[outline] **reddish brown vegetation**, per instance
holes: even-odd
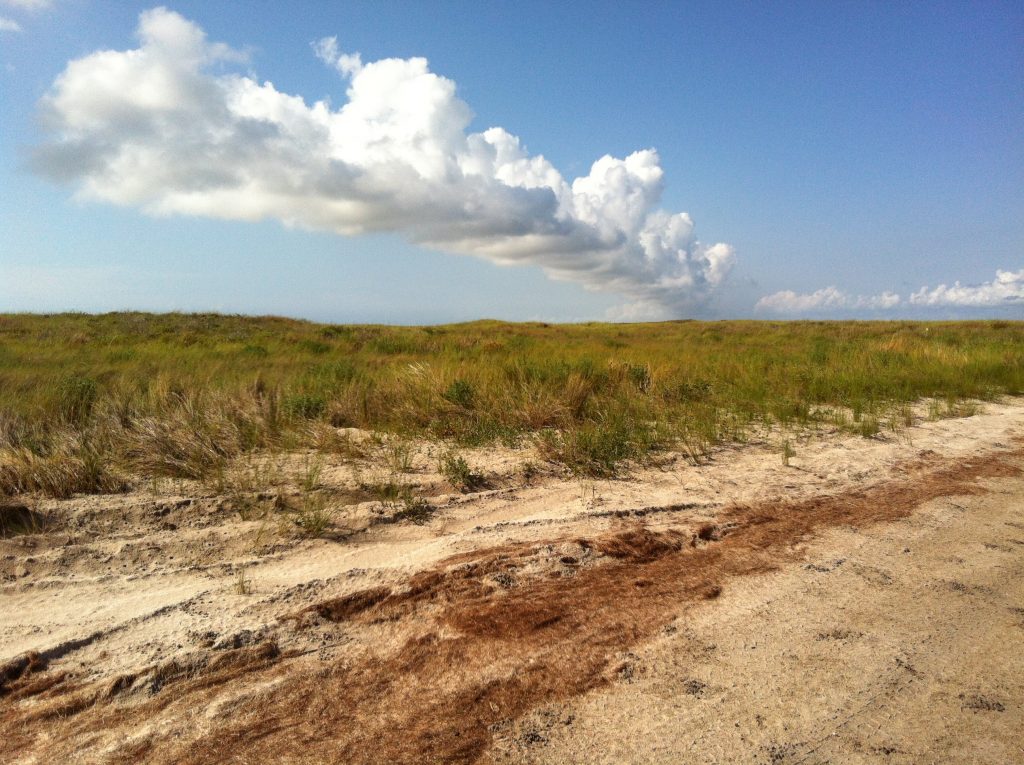
[[[36,652],[30,652],[15,658],[0,666],[0,696],[11,694],[23,695],[25,687],[32,684],[33,675],[45,670],[47,665],[45,660]]]

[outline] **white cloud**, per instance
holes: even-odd
[[[834,286],[830,286],[808,294],[799,294],[789,290],[778,292],[760,299],[754,309],[784,314],[797,314],[819,312],[829,309],[846,310],[883,310],[892,308],[900,304],[901,300],[900,296],[891,292],[885,292],[872,296],[852,296]]]
[[[799,314],[821,312],[829,309],[848,310],[887,310],[903,305],[922,307],[995,307],[1015,305],[1024,305],[1024,268],[1017,272],[997,270],[995,280],[971,286],[964,286],[958,281],[951,286],[943,284],[934,288],[922,287],[904,300],[896,293],[886,292],[871,296],[852,296],[832,286],[811,293],[799,294],[792,291],[782,291],[760,298],[754,309],[782,314]]]
[[[321,38],[312,44],[315,54],[325,63],[338,69],[341,74],[347,77],[352,77],[362,69],[363,65],[360,53],[345,53],[339,50],[336,36]]]
[[[863,297],[859,297],[855,302],[854,308],[865,308],[875,310],[884,310],[893,308],[901,303],[901,299],[899,295],[890,291],[886,291],[878,295]]]
[[[290,225],[351,235],[375,231],[400,231],[414,242],[447,251],[474,255],[497,263],[538,265],[551,277],[625,295],[632,301],[659,306],[676,316],[698,308],[727,277],[735,258],[730,245],[705,246],[696,239],[689,215],[658,210],[664,175],[655,150],[641,150],[623,159],[602,156],[585,176],[568,181],[541,155],[530,155],[517,137],[499,127],[467,134],[473,112],[457,97],[455,83],[430,71],[426,58],[388,59],[364,63],[358,54],[342,54],[334,37],[313,44],[315,54],[348,78],[347,102],[339,108],[279,92],[272,83],[214,69],[213,64],[238,57],[229,47],[209,43],[198,25],[159,7],[141,14],[136,51],[100,51],[69,63],[40,105],[50,137],[36,152],[36,168],[49,176],[75,183],[81,197],[134,206],[156,215],[181,214],[243,220],[275,218]]]
[[[755,310],[766,310],[781,313],[799,313],[831,307],[843,306],[848,298],[845,294],[832,285],[809,294],[799,294],[790,290],[781,291],[761,298],[755,306]]]
[[[22,30],[21,26],[16,21],[0,16],[0,32],[6,31],[21,32]]]
[[[958,280],[953,286],[942,285],[930,290],[926,286],[909,296],[909,302],[914,305],[923,306],[945,306],[990,307],[1024,304],[1024,269],[1016,272],[997,270],[995,279],[975,286],[962,286]]]

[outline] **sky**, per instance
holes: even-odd
[[[1024,318],[1024,7],[1017,3],[474,2],[146,3],[81,0],[0,0],[0,311],[172,310],[285,315],[330,322],[439,323],[487,318],[556,321],[753,318]]]

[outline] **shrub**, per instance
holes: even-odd
[[[435,508],[423,498],[414,496],[410,493],[405,495],[401,499],[401,507],[393,516],[395,521],[409,520],[418,525],[423,525],[429,521],[435,512]]]
[[[462,492],[468,492],[482,487],[484,483],[482,476],[473,471],[465,459],[455,451],[446,451],[439,460],[439,471],[452,486]]]

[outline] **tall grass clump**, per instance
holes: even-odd
[[[148,475],[201,479],[216,471],[222,470],[229,459],[245,451],[268,444],[270,429],[257,409],[243,399],[230,399],[197,395],[175,396],[167,400],[153,413],[132,418],[123,430],[126,460],[137,470]]]
[[[69,444],[62,448],[41,454],[26,448],[0,449],[0,494],[13,495],[34,492],[39,492],[55,498],[67,498],[79,493],[111,493],[125,490],[129,483],[108,465],[103,455],[86,447]]]
[[[549,430],[542,432],[537,442],[541,454],[548,459],[563,464],[577,475],[593,477],[610,477],[616,475],[625,461],[643,459],[660,444],[656,427],[619,415],[613,415],[593,423],[588,423],[560,431]]]

